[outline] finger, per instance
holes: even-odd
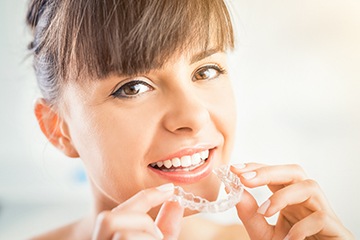
[[[154,238],[153,236],[143,232],[135,231],[124,231],[122,232],[117,232],[113,237],[111,240],[155,240],[160,238]]]
[[[259,207],[258,213],[264,214],[264,216],[269,217],[290,205],[302,204],[308,210],[306,215],[310,214],[311,212],[323,210],[323,211],[327,211],[332,214],[331,208],[318,184],[314,181],[309,179],[288,186],[276,192],[264,203]],[[298,214],[301,214],[298,210]]]
[[[314,235],[319,234],[328,238],[345,239],[353,239],[351,233],[342,226],[338,221],[334,219],[325,212],[323,211],[318,211],[313,213],[307,217],[296,223],[290,230],[288,234],[284,239],[291,240],[301,240]]]
[[[132,211],[146,213],[152,208],[161,204],[167,200],[171,197],[174,191],[174,186],[171,182],[158,187],[146,189],[139,192],[135,195],[117,207],[112,210],[113,212],[126,211]]]
[[[239,174],[246,172],[253,171],[266,166],[268,165],[257,163],[235,163],[230,166],[232,172]]]
[[[160,231],[153,221],[150,216],[146,214],[134,213],[130,213],[124,212],[121,214],[116,214],[110,211],[104,211],[98,215],[95,226],[94,233],[94,239],[110,239],[115,233],[125,231],[140,231],[148,234],[158,239],[163,237]]]
[[[301,167],[297,165],[280,165],[278,166],[266,166],[258,168],[254,170],[249,171],[237,170],[235,167],[231,169],[240,177],[242,183],[247,187],[253,188],[266,185],[273,186],[279,186],[275,189],[270,189],[275,191],[287,185],[297,182],[305,180],[307,178],[305,173]]]
[[[272,233],[274,228],[268,224],[263,215],[257,213],[258,207],[256,200],[254,198],[248,191],[244,190],[241,200],[236,206],[237,211],[238,215],[247,231],[249,235],[250,239],[271,239]]]
[[[164,238],[169,240],[172,239],[178,239],[179,233],[180,235],[181,226],[181,222],[183,217],[184,209],[182,206],[180,206],[178,202],[171,201],[167,201],[162,205],[155,221],[155,222],[164,235]]]
[[[122,236],[120,232],[116,232],[112,238],[112,240],[121,240],[121,238]]]

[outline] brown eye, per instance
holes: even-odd
[[[206,66],[202,67],[195,72],[193,78],[194,81],[201,80],[210,80],[215,78],[224,73],[225,71],[218,66],[214,65],[208,65],[210,66]]]
[[[154,90],[153,89],[150,85],[143,81],[137,80],[136,81],[132,81],[125,84],[119,88],[113,93],[111,95],[115,97],[122,98],[129,98],[136,97],[148,91]]]
[[[143,86],[141,86],[137,84],[137,85],[124,86],[123,91],[125,95],[134,95],[138,94],[141,90],[141,87]]]

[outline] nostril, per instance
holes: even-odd
[[[164,126],[167,130],[177,134],[196,134],[205,126],[211,121],[210,114],[207,108],[202,105],[203,104],[188,98],[181,98],[181,101],[174,101],[166,110],[165,108],[165,113],[163,117],[163,122]]]
[[[189,127],[180,127],[175,130],[178,132],[192,132],[193,130]]]

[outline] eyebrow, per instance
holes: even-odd
[[[220,52],[220,48],[211,48],[213,49],[209,49],[193,55],[190,60],[190,64],[192,64],[199,61],[216,53]]]

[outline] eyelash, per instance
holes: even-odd
[[[218,77],[220,75],[227,74],[226,69],[221,66],[217,64],[208,64],[210,65],[206,65],[201,67],[197,69],[193,75],[193,79],[195,75],[201,71],[206,70],[204,71],[211,69],[213,69],[217,71],[216,76],[211,78],[212,79],[204,79],[207,80],[211,80]],[[194,81],[196,81],[195,79]]]
[[[192,75],[193,81],[203,81],[215,79],[219,76],[227,73],[225,69],[226,68],[224,68],[217,64],[209,64],[198,68]],[[141,90],[139,88],[138,92],[133,95],[127,95],[122,92],[124,92],[126,87],[133,87],[139,85],[145,86],[150,89],[150,91],[155,89],[151,86],[151,85],[144,81],[140,80],[133,80],[131,81],[126,83],[121,86],[115,90],[114,91],[110,96],[114,98],[119,98],[128,99],[135,98],[141,95],[143,93],[137,93]],[[202,71],[207,71],[209,70],[212,69],[216,71],[215,76],[211,77],[208,79],[194,79],[196,75],[197,74]]]
[[[204,67],[209,68],[213,68],[218,71],[219,71],[220,74],[226,74],[226,69],[220,65],[218,64],[208,64],[210,65],[205,65]],[[201,66],[200,69],[202,68]]]
[[[114,97],[115,98],[135,98],[142,94],[140,93],[134,93],[136,94],[132,96],[130,95],[122,95],[122,92],[126,90],[124,89],[127,87],[132,87],[142,84],[140,85],[145,86],[151,90],[155,89],[149,84],[144,81],[140,80],[133,80],[124,84],[120,87],[115,90],[110,96]]]

